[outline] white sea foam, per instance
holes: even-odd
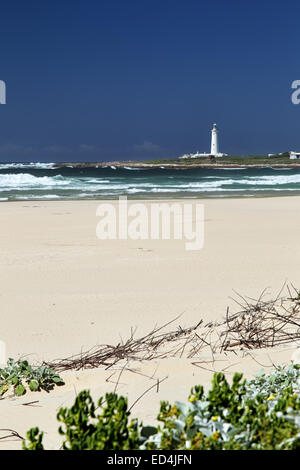
[[[127,170],[136,171],[138,171],[142,168],[137,168],[124,166],[123,168]]]
[[[294,175],[273,175],[275,176],[270,175],[251,177],[246,178],[248,179],[237,180],[234,182],[238,184],[259,185],[278,185],[295,184],[300,183],[300,174],[296,174]]]
[[[110,180],[105,179],[101,179],[93,178],[94,179],[89,179],[85,181],[88,183],[101,184],[110,183]]]
[[[67,185],[71,182],[59,175],[52,177],[45,176],[37,177],[28,173],[18,173],[16,174],[0,174],[0,191],[2,191],[6,188],[10,190],[13,188],[17,189],[28,188],[51,186],[56,186]]]
[[[294,169],[292,168],[276,168],[272,167],[272,170],[277,171],[290,171]]]
[[[0,166],[0,170],[3,169],[51,169],[54,167],[55,163],[47,163],[35,162],[32,162],[28,163],[1,163]]]
[[[48,199],[60,199],[61,197],[61,196],[54,194],[48,194],[44,195],[39,195],[21,196],[16,196],[15,199],[18,200],[32,200],[39,199],[37,200]]]

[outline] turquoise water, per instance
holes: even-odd
[[[27,164],[13,163],[8,164],[2,163],[0,167],[0,201],[14,200],[73,199],[91,199],[116,198],[122,195],[131,198],[158,198],[181,197],[193,198],[206,197],[239,197],[300,194],[300,169],[288,168],[275,169],[271,167],[257,168],[233,168],[229,169],[209,168],[174,169],[158,168],[154,169],[116,168],[112,166],[101,168],[89,168],[83,169],[68,167],[55,169],[53,163],[31,163]]]

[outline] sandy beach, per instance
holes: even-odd
[[[270,297],[275,297],[286,281],[299,288],[300,258],[300,196],[289,197],[193,200],[204,204],[205,216],[205,232],[204,247],[198,251],[186,251],[182,240],[98,240],[96,234],[98,201],[3,202],[0,206],[0,238],[1,332],[0,339],[6,343],[8,357],[18,358],[25,357],[33,363],[67,357],[103,343],[114,345],[130,336],[131,327],[136,328],[136,336],[146,334],[156,325],[164,324],[181,315],[169,328],[188,327],[202,319],[206,322],[220,320],[225,314],[228,305],[231,311],[238,310],[236,293],[257,298],[266,287]],[[56,414],[60,406],[71,405],[80,390],[88,388],[96,398],[116,388],[118,393],[128,396],[129,405],[159,379],[164,379],[158,390],[155,386],[133,407],[132,414],[147,423],[153,423],[157,414],[160,400],[186,400],[191,386],[198,384],[209,385],[214,370],[226,370],[227,375],[240,370],[249,378],[264,366],[267,371],[274,364],[287,364],[297,345],[256,351],[249,355],[219,357],[205,369],[196,366],[184,356],[131,364],[132,371],[124,372],[116,386],[120,370],[95,369],[62,374],[67,384],[50,392],[31,392],[19,398],[7,397],[1,400],[1,428],[15,429],[22,437],[31,426],[38,426],[46,432],[45,441],[47,448],[57,448],[61,440],[57,433]],[[0,449],[17,449],[21,447],[20,439],[0,440]],[[33,406],[23,405],[33,400],[39,400]]]

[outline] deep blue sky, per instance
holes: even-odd
[[[235,155],[271,153],[300,148],[300,107],[291,103],[291,82],[300,78],[299,35],[300,1],[277,2],[272,1],[130,0],[42,0],[1,2],[0,55],[0,78],[7,84],[7,105],[0,105],[0,161],[58,161],[132,159],[143,159],[155,157],[172,157],[196,150],[209,151],[211,124],[216,121],[220,130],[221,151]]]

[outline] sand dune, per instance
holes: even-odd
[[[205,208],[205,240],[203,249],[196,251],[185,251],[183,240],[98,240],[96,236],[96,211],[99,201],[61,201],[0,203],[0,230],[1,340],[6,343],[7,356],[17,358],[26,356],[33,363],[69,356],[103,343],[115,344],[129,336],[131,327],[137,327],[137,336],[147,333],[157,324],[163,324],[182,314],[174,325],[189,326],[201,320],[208,321],[222,319],[228,305],[232,311],[238,307],[231,298],[236,296],[234,291],[257,298],[265,287],[269,287],[268,296],[275,296],[286,280],[299,288],[300,258],[299,236],[300,232],[300,197],[280,197],[276,198],[206,199],[201,201]],[[135,372],[123,372],[116,389],[127,396],[131,404],[148,388],[158,380],[167,377],[157,391],[155,387],[133,407],[133,413],[145,422],[154,422],[160,399],[185,400],[192,385],[201,383],[207,386],[214,370],[225,370],[229,375],[236,370],[244,372],[249,377],[261,368],[261,364],[268,368],[273,364],[288,363],[297,345],[291,345],[284,348],[256,351],[254,355],[220,357],[213,363],[207,363],[207,370],[197,367],[184,357],[130,364]],[[23,435],[30,426],[37,425],[47,432],[45,443],[52,449],[61,441],[57,434],[56,413],[59,407],[73,402],[76,393],[84,388],[90,388],[95,398],[114,389],[119,372],[117,367],[115,371],[96,370],[65,373],[66,385],[48,393],[29,393],[22,397],[1,399],[1,428],[11,428]],[[0,440],[0,449],[20,448],[20,440]],[[22,405],[32,400],[39,400],[34,406]]]

